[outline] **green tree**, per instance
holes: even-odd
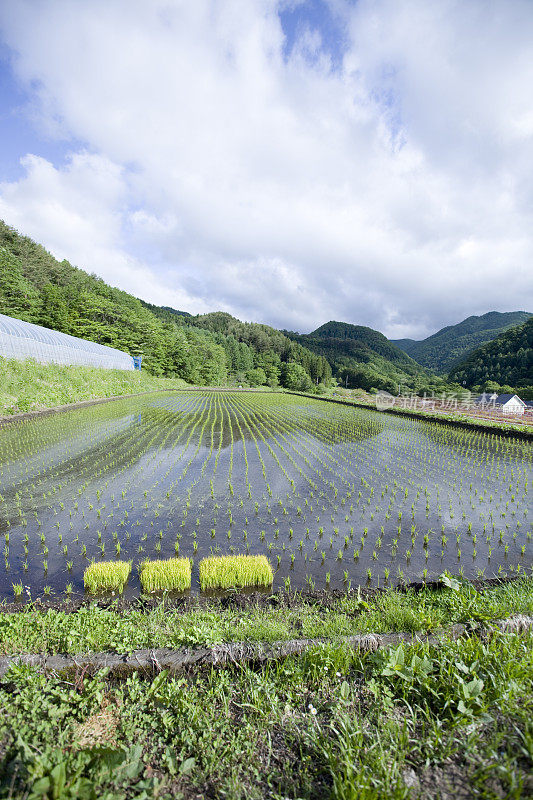
[[[20,262],[14,255],[8,252],[5,248],[0,248],[0,313],[29,322],[37,322],[40,303],[40,296],[30,282],[25,279]]]
[[[267,377],[264,370],[260,368],[255,368],[246,371],[245,376],[247,383],[252,387],[262,386],[266,385],[267,381]]]
[[[299,391],[306,392],[311,390],[313,385],[310,377],[302,366],[294,362],[282,363],[281,372],[281,384],[286,388],[293,391]]]
[[[67,333],[69,332],[69,317],[67,304],[61,288],[54,284],[48,283],[43,288],[41,294],[41,308],[38,319],[39,324],[52,329]]]

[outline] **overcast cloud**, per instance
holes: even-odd
[[[26,97],[18,113],[32,121],[36,146],[24,149],[21,173],[0,183],[0,217],[73,263],[149,301],[196,313],[224,309],[242,318],[307,332],[331,318],[371,326],[393,337],[422,337],[475,312],[533,309],[533,2],[527,0],[388,0],[278,2],[266,0],[5,0],[0,5],[0,32],[9,54],[9,78]],[[44,141],[62,142],[62,157],[49,155]]]

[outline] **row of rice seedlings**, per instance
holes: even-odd
[[[165,489],[164,497],[167,501],[172,498],[175,489],[184,478],[198,450],[198,446],[184,468],[179,474],[180,463],[189,453],[189,448],[197,427],[201,422],[206,403],[204,398],[199,397],[194,405],[186,406],[184,410],[185,417],[178,420],[181,430],[178,436],[172,443],[172,449],[178,446],[182,449],[177,457],[171,457],[171,465],[165,474],[166,479],[172,474],[177,476],[158,493],[161,498]],[[158,482],[157,480],[152,487],[144,490],[143,495],[145,499],[144,507],[147,511],[151,509],[154,517],[150,524],[154,523],[159,514],[157,507],[161,507],[160,503],[156,503],[157,497],[155,493]],[[181,439],[185,440],[182,445]]]
[[[104,448],[107,456],[115,451],[124,447],[128,448],[129,440],[123,440],[117,441],[116,438],[112,437],[112,441],[111,448],[109,442],[107,443],[107,447]],[[101,474],[102,470],[91,456],[88,469],[94,471],[95,474]],[[86,469],[76,462],[74,466],[73,472],[78,478]],[[132,433],[131,437],[131,441],[138,445],[139,441],[138,440],[143,438],[136,434],[136,438]],[[87,483],[82,483],[78,490],[78,494],[81,494],[88,485],[88,481]],[[78,501],[76,500],[73,507],[75,516],[75,511],[78,507]],[[92,503],[89,503],[88,508],[92,510],[93,506]],[[67,479],[64,488],[71,482]],[[131,458],[130,461],[126,462],[126,466],[131,465]],[[115,473],[114,477],[116,481],[119,473]],[[55,513],[57,513],[57,507],[52,507]],[[69,513],[72,520],[72,507]],[[102,509],[98,509],[98,515],[99,517]],[[61,490],[63,484],[59,484],[59,489]],[[101,490],[97,490],[97,495],[99,496]],[[123,489],[122,495],[124,498],[125,492]],[[63,508],[64,504],[60,503],[61,508]],[[56,488],[54,487],[53,491],[56,492]],[[81,460],[87,460],[86,456],[85,458]],[[31,487],[35,487],[34,483]],[[85,516],[83,512],[81,516]],[[72,528],[72,523],[70,527]]]
[[[273,422],[272,429],[278,431],[280,435],[294,451],[300,459],[304,461],[309,469],[313,469],[317,477],[322,483],[327,493],[331,488],[337,498],[338,490],[334,482],[327,478],[318,467],[313,467],[311,463],[302,451],[302,449],[309,453],[326,471],[332,471],[330,465],[324,461],[316,450],[311,448],[306,444],[301,430],[296,426],[286,424],[284,420],[279,420],[276,426]],[[319,490],[317,483],[304,474],[303,469],[296,465],[293,458],[284,446],[278,442],[281,450],[286,456],[296,467],[300,475],[304,477],[315,492]],[[342,481],[350,487],[350,483],[340,476]],[[330,459],[334,458],[328,452],[327,454]],[[315,437],[314,441],[316,445],[318,441]]]
[[[337,462],[327,446],[324,450],[325,441],[321,443],[321,438],[307,433],[305,425],[301,425],[289,423],[279,414],[277,421],[269,420],[269,424],[274,430],[278,430],[300,459],[304,461],[308,468],[312,469],[326,488],[326,492],[332,488],[337,498],[338,490],[333,481],[326,477],[328,472],[337,476],[332,469],[331,463],[326,462],[320,453],[323,452],[330,462]],[[311,463],[305,454],[301,450],[301,446],[322,468],[318,468]],[[315,444],[313,449],[306,442],[306,437]],[[340,476],[342,480],[349,488],[353,488],[350,483]],[[317,484],[313,484],[314,490],[318,490]],[[289,442],[285,433],[290,437],[291,441]],[[281,445],[282,449],[286,452],[286,448]],[[323,474],[322,469],[327,473]]]
[[[279,468],[289,484],[289,485],[293,485],[294,481],[293,480],[281,462],[277,454],[273,449],[269,441],[262,432],[260,428],[257,428],[260,437],[263,442],[266,446],[270,454],[274,460],[278,468]],[[265,434],[270,438],[274,438],[272,430],[268,429]]]
[[[298,474],[307,482],[312,489],[316,491],[318,488],[316,483],[311,479],[307,473],[294,459],[291,454],[277,438],[274,431],[274,426],[269,427],[269,435],[271,439],[273,439],[283,454],[289,461]],[[295,486],[294,478],[292,478],[286,473],[284,473],[287,478],[292,490],[294,490]],[[255,421],[252,414],[250,414],[250,420],[255,427]],[[288,442],[287,438],[283,433],[278,430],[283,439]],[[296,449],[297,455],[301,458],[301,453]],[[245,411],[242,411],[244,417],[247,423]],[[278,464],[281,465],[278,460]]]
[[[214,415],[211,423],[210,434],[210,446],[208,456],[204,460],[201,470],[201,476],[203,477],[214,451],[215,434],[215,430],[219,412],[219,405],[218,398],[215,394],[214,399]]]
[[[322,475],[321,471],[314,467],[298,445],[298,441],[300,437],[296,437],[292,432],[295,426],[285,426],[285,429],[289,431],[289,435],[291,439],[290,445],[300,460],[303,459],[307,466],[315,471],[320,480],[326,485],[326,490],[333,489],[335,493],[335,497],[337,497],[337,491],[333,482]],[[303,445],[303,449],[309,453],[312,457],[317,459],[324,467],[329,468],[316,452],[308,448],[306,444],[300,441],[300,445]],[[341,478],[347,486],[349,490],[347,494],[349,496],[354,488],[352,484]],[[305,498],[305,504],[312,512],[312,505],[309,505],[308,498]],[[301,509],[297,507],[297,515],[301,516]],[[318,490],[316,483],[312,482],[314,490]],[[288,453],[286,454],[294,465],[294,458],[293,460]],[[300,496],[299,492],[295,492],[296,496]],[[281,421],[278,425],[284,426]],[[309,494],[313,497],[313,491]],[[284,440],[288,441],[285,435]],[[319,521],[319,517],[317,517],[317,522]],[[325,493],[321,492],[322,496]],[[300,469],[298,470],[302,474]]]
[[[389,506],[389,510],[388,508],[389,512],[391,508],[391,503]],[[401,519],[401,513],[400,511],[399,516]],[[469,528],[470,530],[471,526],[469,523]],[[347,522],[348,518],[348,517],[345,518]],[[374,489],[371,489],[371,494],[373,490]],[[475,556],[475,550],[474,552],[474,558]],[[343,500],[341,502],[345,501],[344,500],[344,497]],[[426,559],[427,557],[427,552],[426,554]],[[438,490],[437,488],[437,492],[438,494]],[[332,520],[333,522],[333,518],[332,516]],[[392,504],[392,499],[391,502]],[[426,546],[426,541],[425,544]],[[316,542],[315,543],[316,545]]]
[[[272,567],[266,556],[235,555],[233,556],[212,556],[202,559],[199,565],[200,585],[202,590],[209,590],[251,587],[271,587],[274,577]]]

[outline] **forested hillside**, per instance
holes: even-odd
[[[450,379],[461,383],[464,381],[468,387],[478,386],[484,388],[487,381],[516,388],[518,390],[522,387],[533,387],[533,316],[528,321],[521,325],[510,329],[501,334],[495,339],[479,348],[450,372]],[[526,398],[531,392],[523,393]]]
[[[412,360],[402,350],[392,343],[380,332],[371,328],[338,321],[329,321],[306,336],[306,339],[336,341],[339,353],[344,352],[349,355],[353,352],[352,347],[364,348],[381,356],[394,363],[399,363],[413,367]]]
[[[242,322],[227,313],[221,311],[194,317],[193,324],[210,331],[215,335],[227,337],[231,341],[236,340],[240,347],[244,346],[258,354],[255,360],[256,365],[264,371],[269,379],[280,370],[282,385],[289,387],[305,383],[305,377],[302,370],[310,377],[314,385],[327,382],[332,376],[331,368],[327,359],[292,341],[280,331],[259,323]]]
[[[95,275],[91,275],[65,261],[59,262],[40,245],[0,222],[0,312],[76,336],[118,348],[134,355],[143,354],[143,365],[154,375],[179,377],[194,385],[222,385],[230,378],[250,385],[281,384],[292,389],[311,390],[320,380],[327,380],[332,373],[324,359],[295,344],[278,332],[259,325],[243,326],[234,319],[231,326],[211,324],[208,318],[192,318],[184,312],[151,306],[121,290],[111,287]]]
[[[441,373],[448,372],[471,352],[487,342],[491,341],[504,331],[514,326],[522,324],[531,317],[530,313],[522,311],[501,313],[492,311],[480,316],[471,316],[456,325],[447,326],[424,340],[418,341],[411,339],[392,340],[393,344],[400,348],[421,365],[434,372]]]
[[[305,335],[287,332],[287,336],[315,353],[327,358],[332,366],[334,374],[342,384],[353,388],[358,387],[368,390],[373,388],[386,390],[397,395],[399,389],[428,390],[442,390],[443,386],[442,382],[432,376],[379,332],[368,327],[352,325],[348,323],[330,321],[309,334]]]

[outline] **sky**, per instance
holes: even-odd
[[[260,0],[0,0],[0,218],[45,246],[52,253],[145,300],[196,314],[223,309],[242,319],[307,333],[330,319],[371,326],[394,338],[422,338],[467,316],[490,311],[533,310],[533,1],[525,0]]]

